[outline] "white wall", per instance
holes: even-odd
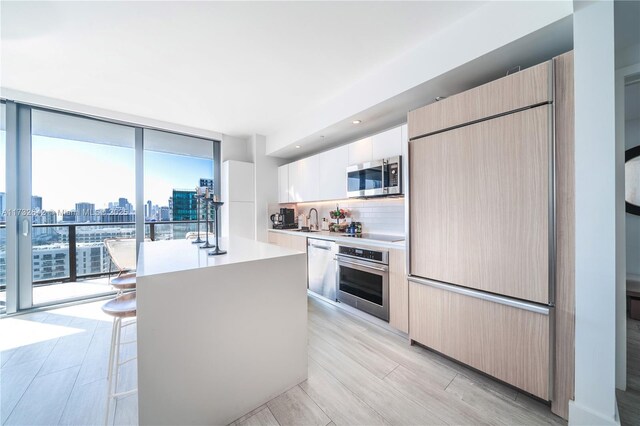
[[[278,167],[287,161],[281,158],[266,156],[266,140],[265,136],[259,135],[253,135],[249,140],[249,145],[255,167],[255,197],[256,219],[256,240],[266,242],[268,242],[268,235],[267,230],[271,224],[269,217],[269,205],[278,202]]]
[[[640,276],[640,216],[630,214],[626,213],[626,273]],[[635,119],[625,121],[625,150],[640,145],[640,119]]]
[[[252,154],[249,148],[249,140],[222,134],[221,137],[221,163],[230,160],[249,162],[252,162]]]
[[[618,424],[615,393],[616,343],[616,181],[614,25],[613,2],[586,2],[574,1],[575,99],[575,116],[576,244],[575,401],[570,402],[569,424]]]

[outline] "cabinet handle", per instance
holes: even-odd
[[[520,309],[526,310],[544,315],[549,315],[550,311],[550,306],[540,305],[534,303],[517,300],[502,296],[495,295],[455,285],[427,279],[422,278],[409,275],[407,279],[411,282],[436,288],[460,294],[471,297],[505,305]]]

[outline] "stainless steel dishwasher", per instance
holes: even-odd
[[[332,301],[336,301],[336,264],[335,259],[337,252],[337,244],[331,241],[309,238],[308,239],[308,286],[311,291]]]

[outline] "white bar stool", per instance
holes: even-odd
[[[136,310],[136,293],[133,292],[121,295],[109,301],[103,305],[102,311],[114,318],[109,359],[107,400],[105,418],[105,426],[109,421],[111,401],[116,398],[130,395],[137,392],[137,388],[119,393],[117,392],[119,371],[119,367],[134,360],[138,357],[132,357],[120,363],[120,349],[121,345],[135,343],[136,340],[121,342],[121,332],[123,328],[135,324]],[[125,318],[133,318],[135,319],[122,323]]]

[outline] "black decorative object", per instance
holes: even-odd
[[[219,243],[219,234],[218,230],[219,218],[219,208],[225,203],[216,201],[211,201],[215,211],[215,219],[214,223],[215,229],[215,236],[216,240],[215,249],[208,252],[208,255],[214,256],[219,255],[226,254],[227,252],[223,250],[220,250]]]
[[[206,240],[205,244],[201,245],[200,248],[202,249],[213,248],[217,246],[210,244],[209,239],[209,231],[210,227],[209,218],[210,205],[208,205],[214,201],[207,195],[211,195],[208,190],[204,195],[205,209],[206,231]],[[217,234],[216,237],[217,239]]]
[[[636,146],[627,150],[625,153],[625,174],[627,173],[626,169],[633,167],[640,167],[640,146]],[[640,216],[640,202],[637,202],[637,200],[629,200],[625,199],[626,211],[628,213]],[[637,181],[635,182],[626,181],[625,177],[625,185],[627,189],[634,188],[636,195],[640,190],[640,182]],[[630,173],[632,180],[633,178],[633,173]]]
[[[201,202],[202,196],[197,194],[195,196],[196,200],[197,222],[197,238],[191,243],[195,244],[200,244],[204,242],[200,237],[200,232],[201,210]]]

